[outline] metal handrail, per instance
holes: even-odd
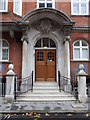
[[[61,93],[61,89],[60,78],[61,78],[60,71],[58,71],[58,80],[59,90]]]
[[[61,75],[59,70],[58,73],[58,82],[60,93],[62,89],[64,92],[64,90],[65,85],[67,88],[66,84],[67,85],[69,81],[71,84],[71,92],[69,91],[66,92],[70,92],[70,93],[74,91],[75,87],[76,85],[77,87],[77,81],[73,81],[69,78]]]
[[[15,76],[14,85],[14,98],[16,101],[16,97],[18,96],[18,93],[21,94],[29,91],[30,89],[32,93],[33,91],[33,72],[32,70],[31,76],[28,76],[22,79],[17,79]],[[24,91],[20,91],[18,88],[18,84],[20,88],[20,82],[22,86],[23,84],[25,88],[25,90]]]

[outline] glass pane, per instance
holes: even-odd
[[[2,60],[8,60],[8,49],[2,49]]]
[[[45,3],[39,3],[39,8],[45,7]]]
[[[8,43],[4,40],[2,42],[2,46],[4,47],[8,47]]]
[[[84,59],[88,59],[88,49],[82,49],[82,58]]]
[[[43,47],[49,47],[49,42],[48,38],[43,38]]]
[[[43,61],[44,59],[44,53],[40,51],[41,52],[37,52],[37,61]]]
[[[14,10],[15,8],[15,13],[19,14],[20,16],[20,4],[21,0],[15,0],[15,5]]]
[[[38,40],[35,46],[36,47],[41,47],[41,40],[42,39]]]
[[[74,58],[76,59],[80,59],[80,49],[74,49]]]
[[[47,7],[53,8],[52,7],[52,3],[47,3]]]
[[[0,0],[0,10],[6,10],[6,0]]]
[[[81,4],[81,13],[83,14],[87,13],[86,9],[87,10],[86,4]]]
[[[74,3],[73,6],[73,13],[79,13],[79,4],[78,3]]]
[[[53,40],[50,40],[50,47],[56,47],[56,46]]]
[[[74,46],[80,46],[80,41],[76,42],[75,42]]]
[[[82,41],[82,46],[88,46],[87,43],[88,42]]]
[[[47,60],[51,62],[52,61],[54,61],[54,52],[48,52],[47,56]]]

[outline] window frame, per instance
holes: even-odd
[[[71,0],[71,15],[89,15],[89,0],[85,0],[87,1],[85,2],[81,0],[79,0],[76,2],[75,0]],[[79,13],[74,13],[73,8],[74,10],[73,5],[74,3],[78,3],[79,5]],[[81,10],[81,4],[84,4],[82,3],[86,3],[86,13],[82,13]]]
[[[0,10],[0,12],[8,12],[8,0],[6,0],[6,9],[4,10]]]
[[[47,3],[52,3],[52,8],[56,9],[55,8],[55,0],[50,1],[52,2],[45,0],[43,1],[37,0],[37,9],[41,8],[39,7],[39,3],[44,3],[45,5],[45,7],[40,7],[43,8],[50,8],[48,7],[47,7]]]
[[[22,0],[20,0],[20,10],[19,8],[20,12],[19,10],[20,14],[15,11],[15,1],[17,0],[14,0],[13,3],[13,13],[18,14],[16,15],[22,16]]]
[[[4,39],[0,39],[1,44],[0,49],[0,62],[9,62],[9,42],[8,41]],[[3,60],[2,57],[3,57],[2,54],[2,50],[4,49],[8,49],[8,59],[7,60]],[[3,47],[3,44],[2,46],[3,41],[6,41],[8,45],[8,47]]]
[[[86,41],[82,39],[83,40],[78,40],[73,43],[73,60],[78,61],[85,61],[83,60],[88,61],[89,59],[89,45]],[[83,55],[82,52],[83,54],[82,50],[84,49],[87,49],[88,54],[88,58],[83,58],[82,55]],[[79,49],[80,51],[80,55],[79,53],[80,57],[81,58],[75,58],[75,49]],[[82,46],[82,41],[86,42],[87,44],[87,46]],[[79,41],[80,43],[80,45],[78,46],[74,46],[75,43]]]

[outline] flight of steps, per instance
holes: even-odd
[[[62,91],[60,93],[58,85],[56,82],[36,82],[34,83],[33,92],[29,91],[26,93],[24,93],[18,96],[17,101],[26,101],[30,102],[28,101],[35,102],[52,101],[53,102],[57,101],[70,100],[76,100],[76,99],[72,94]]]

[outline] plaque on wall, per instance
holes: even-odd
[[[4,71],[5,69],[4,64],[0,64],[0,73]]]
[[[86,65],[84,64],[83,63],[84,67],[84,72],[86,72]],[[80,63],[78,66],[78,71],[80,71],[79,67]]]

